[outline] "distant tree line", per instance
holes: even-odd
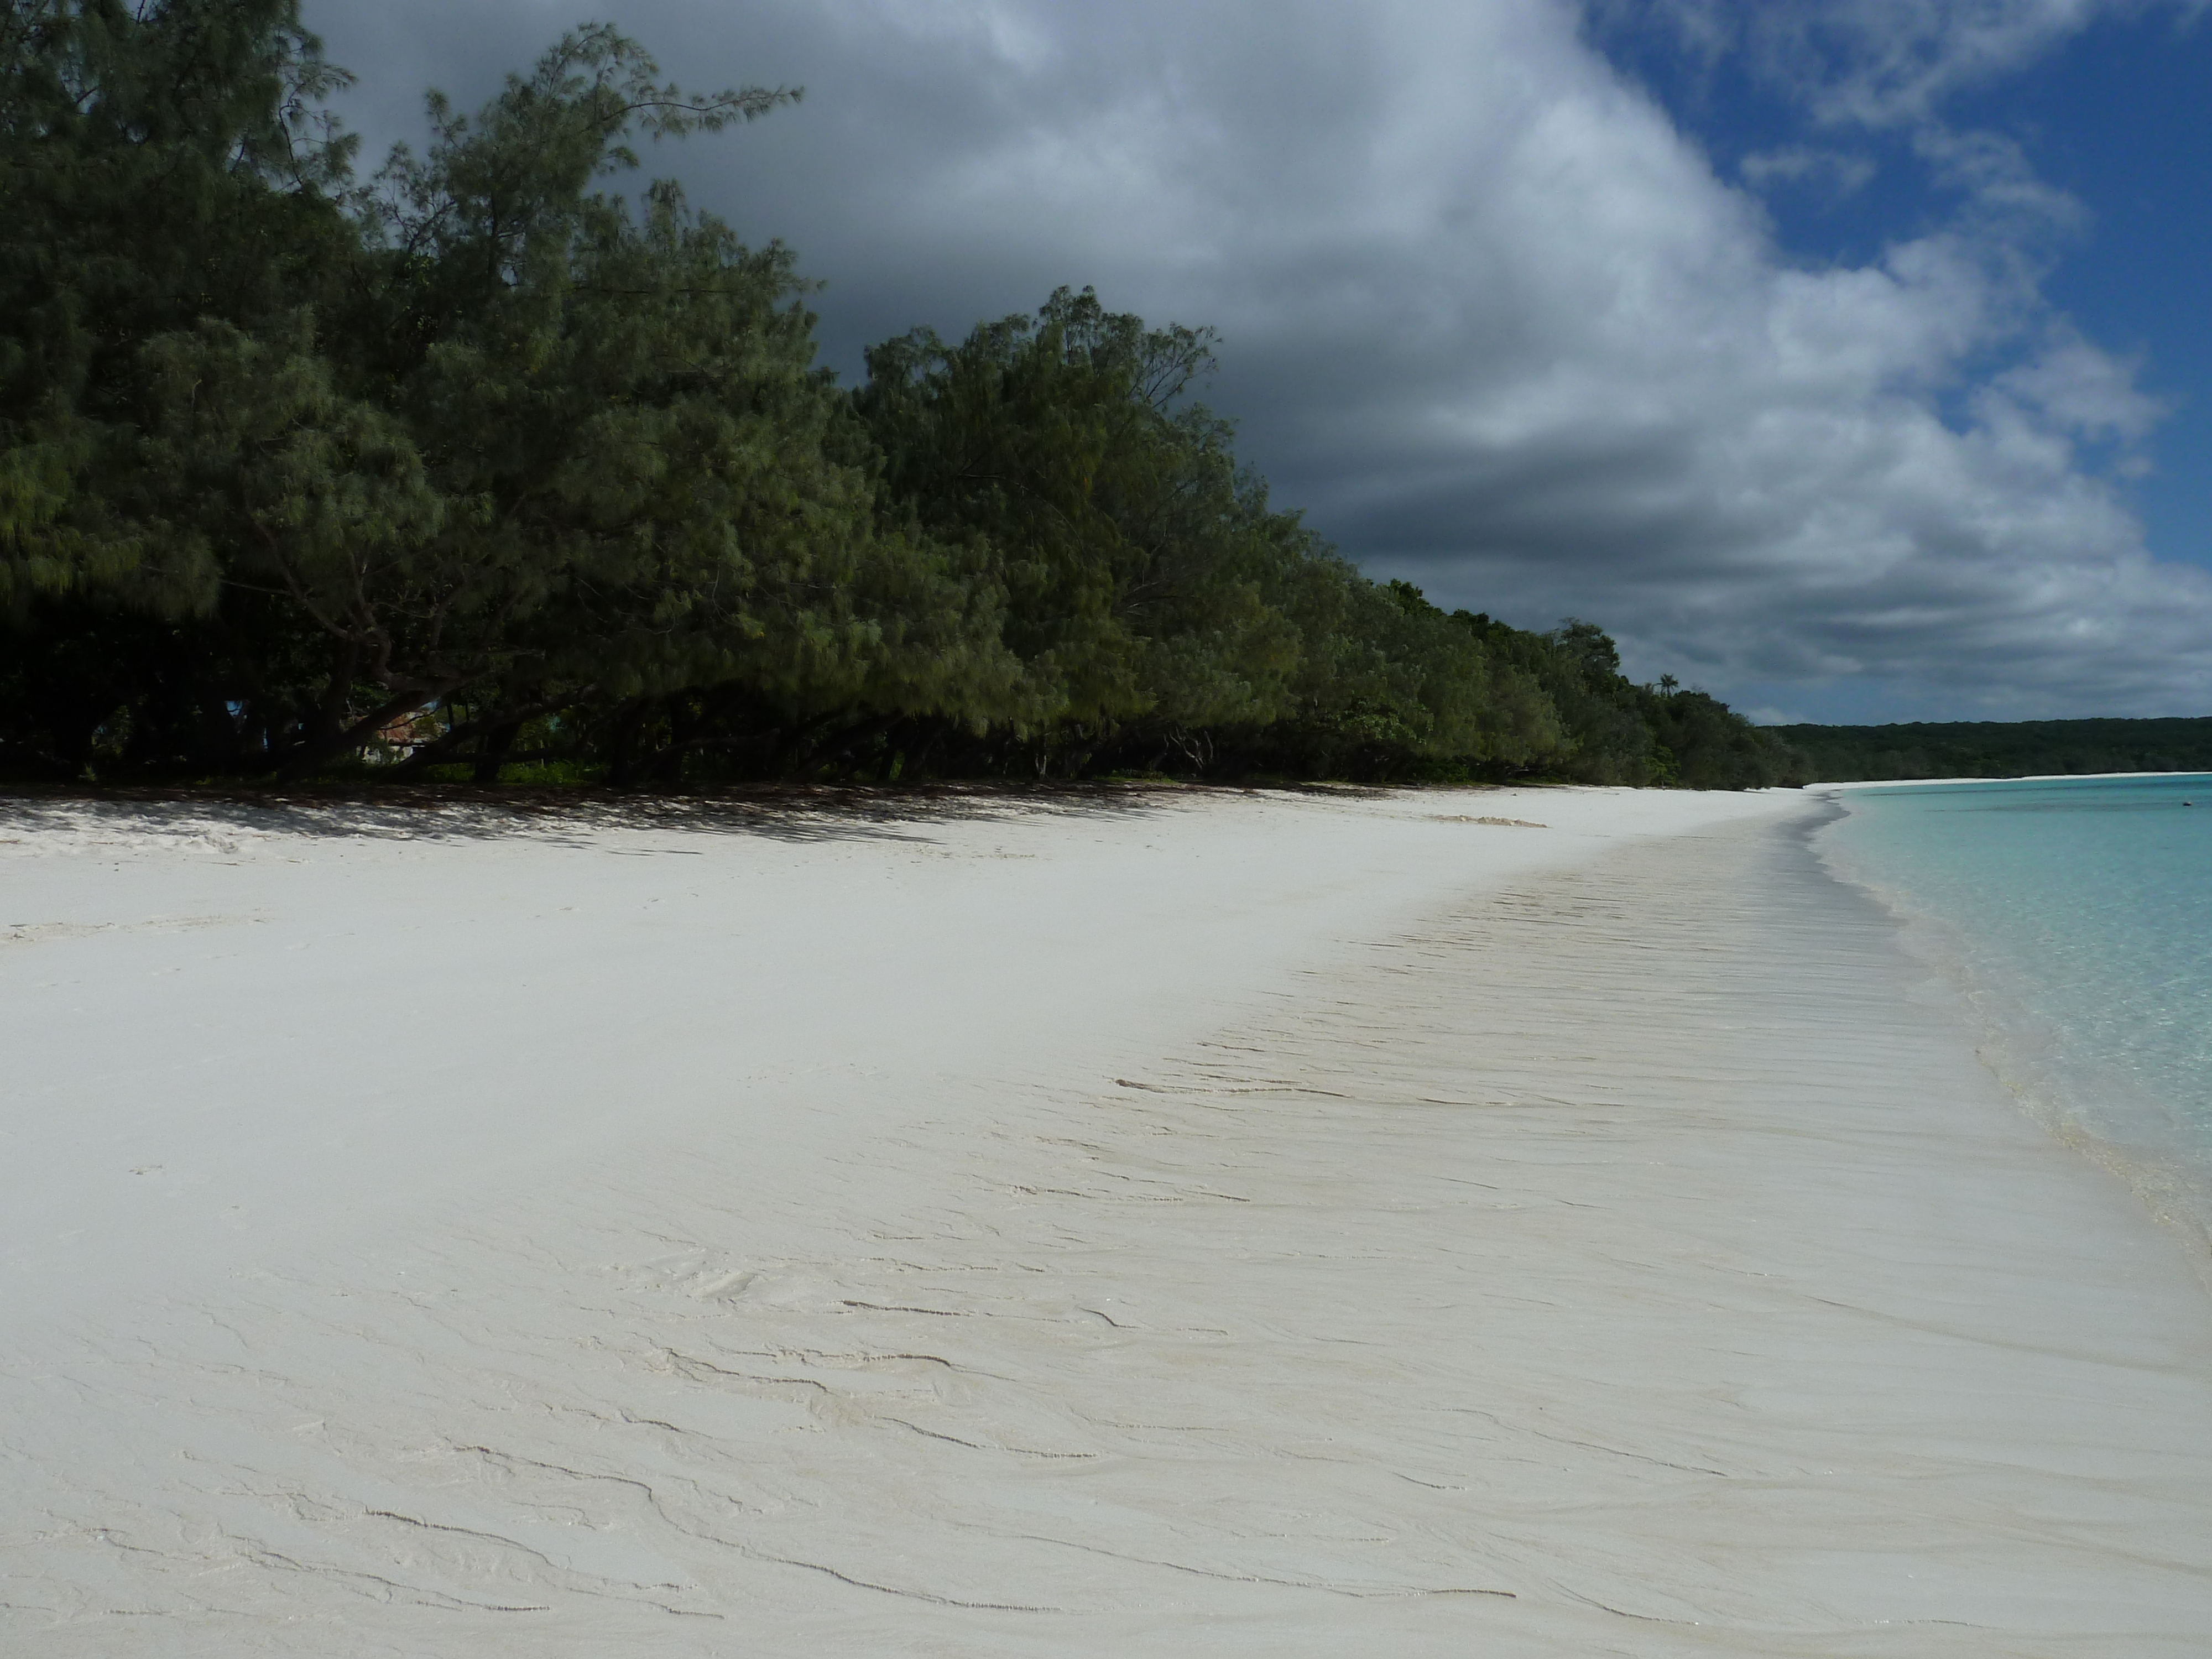
[[[2015,722],[1907,723],[1865,726],[1797,725],[1765,728],[1770,735],[1794,752],[1796,771],[1810,781],[1861,781],[1957,777],[2010,777],[2123,772],[2212,772],[2212,718],[2100,719]]]
[[[356,181],[353,144],[320,112],[345,75],[325,62],[290,0],[0,0],[0,774],[110,781],[331,775],[666,786],[758,778],[1082,777],[1118,773],[1441,781],[1533,777],[1724,788],[1792,780],[1788,751],[1705,693],[1630,684],[1605,633],[1577,620],[1541,635],[1430,604],[1415,586],[1367,580],[1237,463],[1231,427],[1190,396],[1211,363],[1211,335],[1108,312],[1087,289],[950,343],[922,330],[875,347],[857,390],[814,367],[813,321],[789,250],[749,247],[665,182],[627,198],[605,182],[638,164],[633,145],[753,120],[799,94],[756,88],[692,97],[609,27],[573,33],[473,117],[431,97],[431,143]]]

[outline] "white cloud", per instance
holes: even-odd
[[[1783,186],[1816,190],[1832,197],[1853,196],[1870,181],[1877,171],[1875,161],[1867,155],[1837,149],[1793,144],[1746,155],[1738,164],[1739,175],[1753,188],[1763,190]]]
[[[1812,708],[1823,684],[1860,678],[1917,713],[2185,712],[2212,705],[2212,574],[2151,561],[2114,477],[2158,414],[2120,362],[2055,317],[2036,291],[2041,242],[2079,226],[2003,146],[1925,129],[1923,153],[1956,176],[1969,204],[1954,224],[1899,243],[1863,267],[1807,268],[1773,245],[1765,212],[1591,49],[1567,0],[1413,4],[1413,0],[1125,0],[1110,9],[1032,0],[761,0],[744,9],[645,0],[611,11],[689,81],[804,81],[807,103],[742,135],[654,157],[750,235],[781,234],[831,286],[820,306],[838,349],[926,320],[950,331],[1089,281],[1111,306],[1220,328],[1224,369],[1212,399],[1243,421],[1246,452],[1347,551],[1441,598],[1540,625],[1570,610],[1613,627],[1640,674],[1664,671]],[[428,61],[466,94],[550,36],[558,15],[517,0],[469,9],[477,54],[495,17],[513,46],[482,67],[453,48],[446,12],[392,1],[378,17],[309,8],[343,63],[419,81]],[[2080,5],[1958,3],[1942,52],[1905,42],[1858,76],[1866,108],[1898,111],[2062,26]],[[1871,1],[1838,12],[1906,16]]]
[[[2144,437],[2166,411],[2159,401],[2145,395],[2133,385],[2134,363],[2120,361],[2088,343],[2065,325],[2054,323],[2043,349],[2036,356],[1996,376],[1984,396],[2013,399],[2036,411],[2051,428],[2092,441],[2135,442]]]
[[[1817,119],[1832,124],[1872,127],[1911,127],[1937,120],[1946,97],[2018,70],[2106,15],[2165,11],[2186,22],[2205,9],[2205,0],[1586,0],[1587,12],[1604,27],[1659,27],[1669,30],[1685,49],[1710,62],[1740,53],[1771,82],[1790,89]]]

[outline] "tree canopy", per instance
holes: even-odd
[[[2123,772],[2212,772],[2212,718],[2193,718],[2097,719],[2002,722],[1917,722],[1863,726],[1797,725],[1771,728],[1771,735],[1796,752],[1807,781],[1860,781],[1962,777],[2018,777]]]
[[[817,368],[806,286],[787,247],[750,246],[665,181],[633,187],[641,144],[742,125],[799,98],[790,88],[688,94],[611,27],[574,30],[469,116],[432,93],[425,152],[398,149],[368,179],[321,101],[345,82],[287,0],[0,0],[0,772],[18,777],[537,776],[668,784],[763,777],[1084,776],[1117,771],[1386,780],[1530,777],[1735,787],[1783,779],[1790,756],[1704,693],[1629,684],[1609,637],[1587,622],[1532,634],[1361,575],[1237,460],[1234,426],[1195,398],[1216,345],[1207,331],[1149,325],[1072,288],[951,343],[923,329],[874,347],[857,389]]]

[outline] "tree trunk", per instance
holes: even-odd
[[[880,787],[902,778],[907,775],[908,750],[912,741],[913,720],[902,718],[893,723],[887,732],[883,757],[876,769],[874,782]]]
[[[341,646],[325,695],[303,738],[308,744],[325,744],[345,731],[355,674],[360,663],[361,647],[359,641],[348,638]]]
[[[834,711],[799,720],[781,732],[769,765],[769,776],[780,778],[789,776],[814,751],[813,735],[837,718],[837,711]]]
[[[487,787],[496,783],[500,771],[518,736],[522,720],[518,718],[502,722],[486,732],[483,738],[474,763],[473,783]]]
[[[392,720],[432,704],[447,688],[435,688],[395,696],[366,716],[344,727],[315,735],[311,730],[281,762],[275,773],[279,782],[295,782],[350,748],[357,748]]]
[[[898,724],[900,717],[896,715],[877,715],[866,718],[821,740],[816,744],[814,753],[825,756],[834,750],[848,775],[854,771],[854,750],[862,743],[872,740]]]
[[[639,696],[627,702],[616,712],[610,750],[608,783],[616,789],[626,790],[635,787],[638,781],[640,741],[651,706],[651,699]]]

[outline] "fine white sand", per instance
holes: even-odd
[[[0,825],[0,1651],[10,1656],[1445,1655],[2202,1655],[2212,1633],[2212,1310],[2187,1256],[2112,1180],[2046,1139],[1977,1062],[1958,1008],[1899,951],[1892,923],[1816,867],[1802,832],[1831,808],[1806,796],[1547,792],[1158,796],[881,816],[671,813],[659,821],[524,821],[494,814],[12,805]]]

